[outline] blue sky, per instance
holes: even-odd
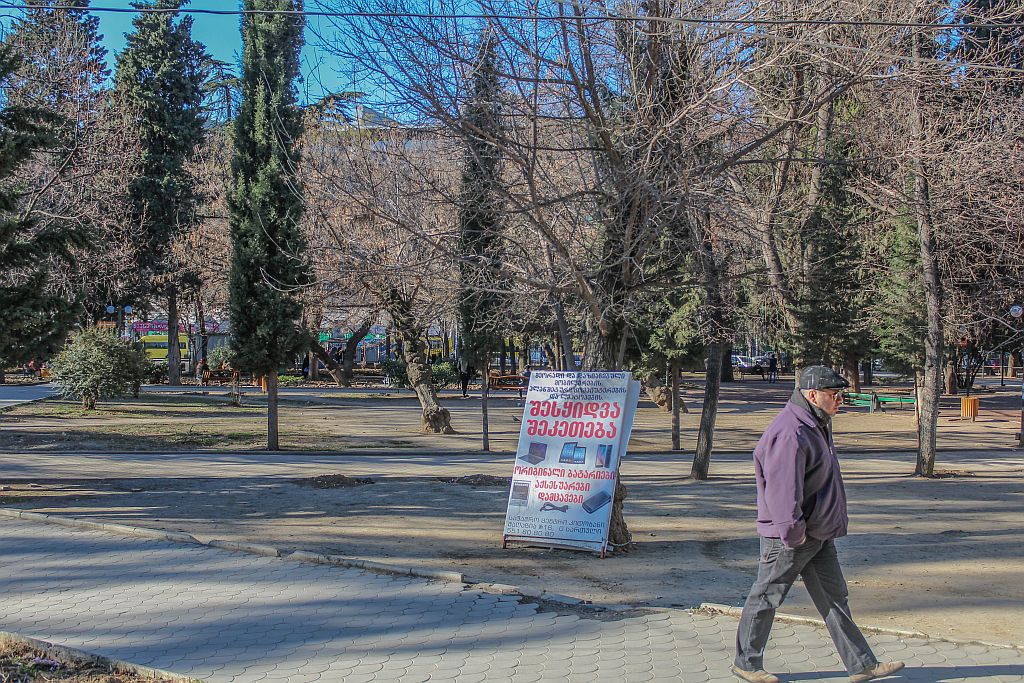
[[[237,66],[241,53],[241,41],[238,16],[194,14],[193,19],[193,38],[206,45],[207,51],[216,58]],[[326,92],[350,88],[349,78],[339,76],[337,63],[330,57],[323,54],[307,42],[303,55],[304,63],[303,70],[304,82],[298,86],[303,100],[317,100]],[[112,69],[114,65],[113,54],[121,51],[125,44],[125,33],[131,32],[134,13],[94,12],[100,23],[100,31],[104,37],[104,44],[110,52],[108,59]],[[237,9],[241,4],[233,0],[194,0],[185,8],[210,9]],[[131,0],[94,0],[91,4],[96,7],[131,8]]]

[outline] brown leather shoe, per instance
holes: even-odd
[[[733,675],[742,680],[752,683],[780,683],[780,679],[776,676],[763,670],[749,671],[743,670],[733,665],[732,670]]]
[[[879,663],[873,668],[851,676],[850,679],[851,683],[862,683],[872,680],[889,676],[904,668],[904,663],[900,661],[893,661],[895,662]]]

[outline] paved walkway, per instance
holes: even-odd
[[[0,408],[4,408],[41,399],[57,394],[53,384],[46,384],[21,386],[19,385],[0,385]]]
[[[138,539],[19,520],[1,520],[0,537],[0,629],[216,682],[268,681],[460,681],[681,681],[685,683],[733,680],[728,673],[735,619],[676,610],[627,615],[608,613],[599,618],[540,608],[517,597],[493,595],[455,585],[257,556],[204,547]],[[905,659],[911,668],[889,680],[935,683],[941,681],[1024,681],[1024,653],[1014,650],[881,635],[869,637],[881,659]],[[834,682],[847,680],[825,632],[810,626],[777,624],[766,666],[788,674],[788,680]]]

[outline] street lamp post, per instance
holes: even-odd
[[[124,325],[124,316],[130,315],[133,311],[133,307],[129,305],[117,306],[111,305],[107,305],[105,310],[108,315],[112,315],[117,314],[116,325],[116,331],[118,336],[124,336],[123,323]]]
[[[1021,398],[1021,415],[1020,430],[1017,435],[1019,447],[1024,447],[1024,373],[1022,373],[1022,382],[1020,400]],[[1015,304],[1008,309],[1010,314],[1015,320],[1019,321],[1024,314],[1024,306]]]

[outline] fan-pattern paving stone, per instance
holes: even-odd
[[[692,683],[734,680],[729,673],[736,623],[732,617],[674,610],[592,616],[548,610],[514,596],[494,595],[456,585],[244,554],[206,547],[124,537],[17,520],[1,520],[0,525],[0,629],[219,683],[433,681],[532,683],[536,681],[670,681]],[[909,668],[896,680],[920,683],[1024,681],[1024,654],[1014,649],[878,635],[869,637],[880,656],[907,660]],[[828,683],[848,680],[825,632],[811,625],[778,623],[766,659],[766,667],[794,678]]]

